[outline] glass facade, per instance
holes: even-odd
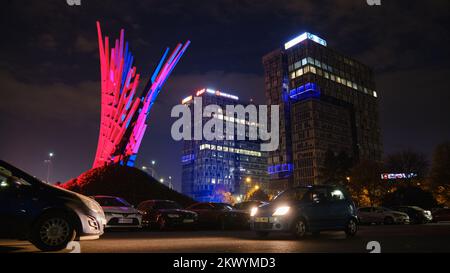
[[[265,93],[268,104],[279,104],[284,116],[280,116],[282,126],[280,136],[282,143],[279,150],[268,154],[268,168],[270,175],[270,188],[274,191],[278,191],[290,186],[299,185],[316,184],[320,183],[320,170],[325,152],[330,150],[336,153],[343,151],[356,160],[365,159],[380,160],[382,156],[382,147],[378,113],[378,93],[376,89],[372,70],[367,66],[332,49],[328,45],[316,42],[312,39],[305,39],[286,49],[279,49],[272,52],[263,57],[263,62],[265,74]],[[278,165],[293,166],[284,172],[270,172]]]
[[[226,123],[232,123],[234,130],[234,140],[215,140],[211,141],[201,140],[185,140],[184,143],[182,159],[182,192],[198,201],[207,202],[219,202],[224,201],[224,196],[230,194],[237,199],[242,199],[251,187],[257,185],[263,188],[267,185],[268,178],[267,173],[267,154],[260,151],[260,141],[237,140],[237,124],[244,124],[247,135],[249,126],[257,126],[257,124],[249,122],[248,118],[241,120],[237,116],[231,117],[219,114],[213,117],[224,121],[224,132],[226,132]],[[230,105],[245,104],[238,100],[238,97],[225,93],[208,89],[203,89],[195,93],[202,97],[202,107],[204,108],[209,105],[217,105],[221,107],[225,110],[226,105]],[[192,99],[183,101],[190,107],[192,116],[194,104]],[[204,124],[211,118],[204,118],[203,123]]]

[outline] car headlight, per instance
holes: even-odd
[[[255,216],[258,210],[258,208],[257,207],[253,207],[250,212],[250,216],[252,217]]]
[[[273,216],[281,216],[287,214],[289,212],[290,208],[289,206],[281,206],[283,207],[278,207],[273,214]]]
[[[82,196],[80,196],[81,201],[92,211],[96,213],[103,213],[103,210],[99,204],[94,200],[90,198]]]

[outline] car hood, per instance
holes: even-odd
[[[195,212],[187,210],[179,209],[159,209],[160,212],[167,214],[196,214]]]
[[[389,211],[389,213],[396,215],[401,215],[405,217],[409,217],[408,214],[400,211]]]
[[[105,213],[111,213],[124,214],[122,213],[129,214],[138,213],[140,212],[136,209],[132,207],[115,207],[106,206],[102,207]]]
[[[83,195],[66,189],[49,184],[42,182],[41,183],[38,187],[39,187],[39,192],[49,195],[54,196],[61,198],[72,199],[70,200],[78,201],[82,203],[82,199],[85,198],[90,198],[88,197]]]

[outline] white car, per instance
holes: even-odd
[[[387,208],[381,207],[362,207],[358,209],[358,216],[360,223],[365,224],[369,224],[373,223],[378,224],[406,224],[410,222],[409,216],[405,213],[399,211],[395,211]]]
[[[142,228],[142,216],[141,212],[133,207],[133,206],[123,199],[119,197],[109,196],[92,196],[91,198],[95,199],[100,205],[102,207],[106,217],[106,224],[105,228]]]

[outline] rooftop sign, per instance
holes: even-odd
[[[323,39],[313,34],[306,32],[291,40],[285,44],[285,48],[286,50],[294,46],[307,39],[311,40],[324,46],[327,46],[327,42]]]

